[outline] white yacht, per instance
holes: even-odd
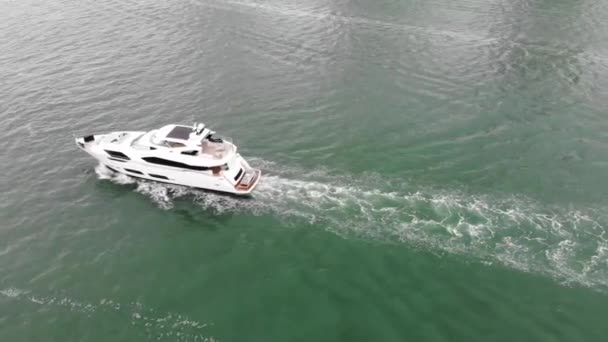
[[[112,171],[139,178],[240,195],[248,195],[253,191],[260,179],[261,171],[251,167],[245,159],[237,152],[237,148],[229,139],[218,136],[203,124],[195,124],[194,126],[174,125],[167,125],[161,128],[147,132],[139,131],[124,131],[90,135],[76,138],[76,144]]]

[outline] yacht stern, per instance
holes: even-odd
[[[239,195],[250,195],[253,190],[255,189],[261,178],[261,169],[250,168],[245,171],[243,175],[235,186],[235,193]]]

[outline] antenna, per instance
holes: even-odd
[[[195,123],[193,125],[193,130],[195,126],[196,128],[197,121],[194,116],[194,115],[191,114],[190,117],[191,122]]]

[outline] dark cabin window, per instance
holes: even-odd
[[[143,174],[143,173],[137,170],[135,170],[126,168],[123,170],[125,170],[131,173],[138,174]]]
[[[243,171],[244,170],[240,169],[237,174],[234,178],[235,181],[237,181],[241,176],[243,172]]]
[[[192,170],[199,171],[208,171],[209,169],[208,167],[200,166],[196,166],[190,165],[183,163],[156,157],[144,157],[143,160],[149,163],[155,164],[172,167]]]
[[[149,176],[156,178],[168,180],[169,178],[165,176],[161,175],[153,174],[149,174]]]
[[[104,150],[107,154],[114,158],[121,159],[130,160],[130,158],[126,155],[121,152],[108,150]]]
[[[199,153],[197,152],[199,151],[193,150],[189,151],[182,151],[181,154],[186,155],[195,156]]]

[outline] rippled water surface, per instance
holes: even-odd
[[[0,163],[0,341],[606,341],[608,308],[608,119],[608,3],[598,0],[455,0],[201,0],[0,1],[0,125],[3,144]],[[200,119],[236,141],[243,155],[265,175],[252,199],[241,199],[112,175],[75,147],[71,135],[122,129],[145,130],[169,123],[189,123]]]

